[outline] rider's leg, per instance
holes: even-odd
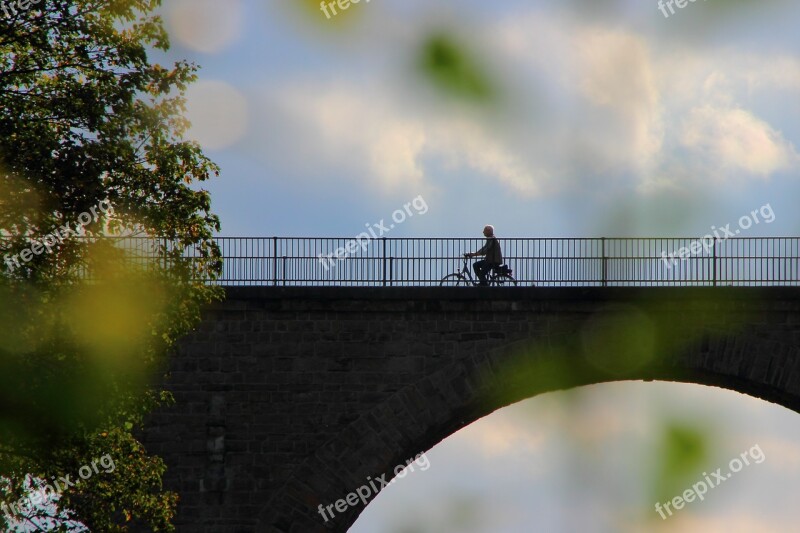
[[[473,266],[475,274],[478,278],[481,285],[488,285],[488,280],[487,282],[486,275],[487,271],[490,267],[485,260],[480,260],[475,262]]]

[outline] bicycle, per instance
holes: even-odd
[[[465,253],[463,260],[463,266],[461,270],[443,277],[440,282],[440,286],[464,286],[471,285],[475,286],[479,285],[472,276],[470,270],[467,265],[468,261],[468,257]],[[489,286],[517,286],[517,281],[510,275],[513,271],[506,265],[502,265],[492,267],[491,274],[488,278],[488,282]]]

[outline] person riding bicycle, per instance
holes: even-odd
[[[465,257],[485,256],[484,260],[476,261],[473,265],[474,272],[480,281],[479,285],[484,286],[488,286],[487,273],[493,268],[498,267],[503,264],[503,259],[500,244],[498,240],[494,235],[494,229],[492,225],[486,225],[483,230],[483,235],[487,238],[486,242],[482,248],[476,252],[470,253],[466,253]]]

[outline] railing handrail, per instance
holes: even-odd
[[[695,235],[685,235],[683,236],[598,236],[525,237],[521,236],[497,236],[498,240],[527,240],[550,241],[588,240],[646,240],[650,241],[659,240],[701,240],[703,236]],[[355,236],[265,236],[261,235],[245,236],[235,236],[219,235],[211,238],[215,240],[271,240],[275,239],[286,240],[353,240]],[[100,239],[133,240],[164,240],[164,236],[130,235],[108,235],[102,236],[96,235],[91,237],[85,236],[78,236],[72,238],[81,239],[85,238]],[[480,237],[440,236],[442,237],[381,237],[372,240],[460,240],[485,240],[485,237]],[[753,240],[798,239],[800,236],[787,235],[783,236],[776,235],[772,236],[739,236],[715,239],[720,242],[732,241]],[[0,240],[12,240],[12,236],[0,236]]]
[[[729,284],[798,285],[798,260],[800,256],[800,236],[714,238],[713,245],[669,266],[660,252],[675,254],[680,249],[702,241],[702,237],[499,237],[505,259],[516,263],[515,273],[523,284],[587,286],[650,285],[710,285]],[[226,262],[225,271],[218,283],[243,284],[271,283],[275,285],[436,285],[440,278],[457,269],[447,270],[462,254],[483,241],[486,237],[382,237],[365,241],[367,246],[358,245],[342,259],[335,259],[330,269],[323,269],[319,263],[320,256],[329,257],[357,239],[353,237],[221,237],[216,238]],[[269,260],[274,264],[269,276],[258,276],[259,260]],[[758,261],[770,263],[767,267]]]
[[[800,285],[800,236],[735,237],[702,241],[702,237],[500,237],[501,249],[521,285],[553,286],[688,285],[703,286],[732,285]],[[437,285],[442,277],[461,268],[461,253],[477,250],[485,237],[382,237],[358,241],[356,237],[243,237],[219,236],[214,239],[220,248],[223,261],[222,275],[211,283],[234,285],[358,285],[381,286],[404,285]],[[162,238],[145,236],[109,236],[131,252],[131,261],[152,262],[165,249],[175,249]],[[190,247],[182,251],[186,258],[198,257],[197,250]],[[676,255],[685,248],[687,258]]]

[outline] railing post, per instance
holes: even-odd
[[[278,274],[277,267],[278,257],[277,252],[278,246],[277,239],[278,239],[275,235],[273,238],[273,285],[277,287],[278,281]]]
[[[387,286],[387,267],[386,244],[386,238],[382,237],[383,244],[382,249],[382,254],[383,286]]]
[[[605,287],[607,286],[607,268],[606,245],[606,238],[602,236],[601,240],[602,250],[602,286]]]
[[[289,256],[283,256],[282,259],[282,277],[281,275],[282,285],[285,286],[286,284],[286,278],[287,280],[286,272],[287,268],[286,268],[288,257]]]
[[[717,244],[718,240],[715,238],[713,249],[713,282],[712,286],[717,287]]]

